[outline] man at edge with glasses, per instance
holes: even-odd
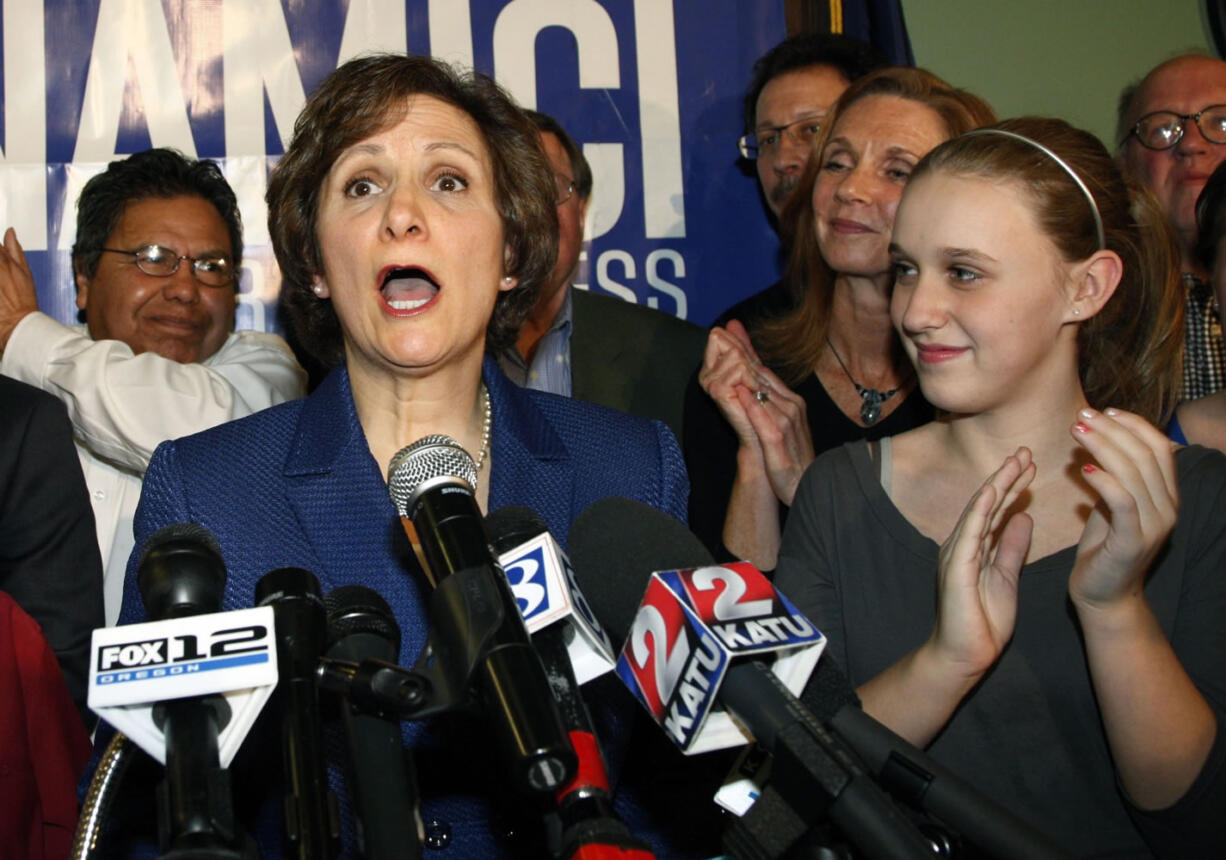
[[[744,98],[743,112],[744,134],[736,143],[744,166],[754,165],[762,194],[773,222],[777,223],[783,207],[800,178],[825,114],[851,82],[885,64],[885,59],[876,49],[857,39],[842,34],[824,33],[793,36],[778,44],[754,63],[752,80]],[[780,281],[726,310],[713,324],[721,326],[736,318],[749,327],[754,319],[781,313],[792,308],[793,298]]]
[[[242,226],[234,193],[213,161],[193,161],[170,149],[151,149],[114,162],[86,184],[77,203],[76,240],[71,252],[79,307],[86,326],[66,326],[39,311],[33,278],[15,233],[9,228],[0,251],[0,373],[25,381],[60,398],[69,410],[77,450],[91,496],[104,568],[105,618],[109,625],[117,620],[126,565],[134,543],[132,524],[144,473],[154,448],[164,440],[188,435],[302,395],[306,378],[283,339],[272,334],[233,330],[242,250]]]
[[[1186,345],[1180,399],[1198,398],[1226,387],[1226,347],[1223,343],[1221,318],[1206,273],[1194,254],[1197,230],[1194,205],[1207,179],[1226,156],[1226,62],[1209,56],[1185,55],[1164,62],[1148,72],[1140,82],[1125,89],[1120,96],[1117,135],[1122,164],[1155,195],[1176,234],[1182,254],[1183,284],[1187,291]]]

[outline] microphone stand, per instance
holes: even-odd
[[[70,860],[82,860],[94,856],[101,838],[104,823],[117,796],[117,790],[138,748],[122,733],[116,732],[104,750],[84,798],[70,855]]]
[[[574,778],[554,793],[556,809],[546,818],[551,854],[564,860],[655,860],[649,845],[632,835],[613,807],[607,770],[589,714],[581,696],[566,647],[564,629],[556,625],[537,631],[533,639],[551,686],[572,691],[572,696],[558,696],[559,710],[577,754],[578,763]]]
[[[531,634],[532,645],[539,657],[565,729],[575,750],[577,761],[575,777],[554,792],[552,807],[544,815],[548,847],[551,856],[560,860],[601,860],[606,857],[621,860],[654,860],[650,846],[632,835],[613,807],[607,769],[593,722],[574,671],[567,641],[576,634],[569,624],[554,623]],[[530,508],[510,506],[493,511],[485,519],[495,554],[500,558],[538,537],[547,537],[547,552],[557,552],[545,521]]]
[[[233,847],[239,839],[233,812],[229,774],[219,763],[218,734],[230,719],[230,711],[223,696],[213,694],[166,701],[155,706],[154,717],[164,732],[167,743],[165,780],[158,788],[159,822],[166,825],[159,841],[170,848],[160,855],[160,860],[191,860],[196,857],[211,860],[238,860],[246,855]]]
[[[280,711],[280,729],[284,780],[283,839],[286,856],[309,860],[324,860],[339,853],[340,821],[336,798],[327,783],[317,691],[313,679],[316,661],[323,650],[327,621],[317,578],[306,570],[288,567],[274,570],[261,577],[255,588],[256,604],[273,607],[277,642],[279,677],[274,695]]]
[[[347,778],[351,791],[361,855],[368,860],[422,860],[415,768],[411,754],[404,749],[399,720],[359,710],[343,697],[339,697],[351,766]],[[378,659],[395,660],[400,648],[400,631],[390,607],[378,593],[361,585],[344,585],[325,596],[328,627],[327,656],[347,660]]]

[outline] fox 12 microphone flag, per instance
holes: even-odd
[[[75,202],[84,183],[111,161],[152,146],[174,147],[190,157],[217,159],[239,198],[245,242],[237,327],[281,332],[275,303],[280,279],[269,243],[264,195],[269,171],[283,152],[305,98],[329,72],[349,58],[376,50],[430,55],[489,74],[523,105],[555,116],[583,149],[595,176],[577,285],[705,324],[729,305],[778,279],[778,246],[751,166],[738,161],[742,102],[754,61],[786,35],[782,0],[346,0],[3,0],[0,165],[0,229],[13,226],[31,261],[41,310],[65,323],[78,321],[70,253],[75,236]]]

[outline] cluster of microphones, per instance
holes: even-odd
[[[405,752],[400,723],[474,707],[488,727],[510,790],[542,801],[549,854],[561,860],[641,860],[655,856],[614,810],[606,764],[580,685],[614,671],[677,747],[687,754],[754,745],[753,772],[736,771],[713,800],[729,811],[722,844],[729,857],[750,860],[790,857],[818,833],[837,836],[841,856],[876,858],[952,856],[1065,857],[1047,838],[866,715],[838,669],[820,657],[826,640],[813,624],[748,563],[717,565],[696,537],[671,517],[640,503],[613,497],[594,504],[573,521],[565,554],[539,515],[523,507],[500,508],[484,518],[474,497],[475,469],[469,454],[447,436],[429,436],[400,451],[389,465],[389,491],[429,581],[429,640],[415,666],[397,666],[401,634],[390,606],[372,589],[348,584],[323,595],[317,577],[301,568],[281,568],[262,576],[251,608],[221,612],[226,570],[216,539],[198,524],[172,524],[148,538],[138,565],[138,585],[150,622],[94,631],[89,705],[120,732],[103,755],[81,813],[73,856],[88,857],[102,840],[106,816],[134,746],[166,766],[156,794],[161,857],[258,857],[258,849],[236,821],[228,769],[262,708],[275,708],[283,767],[282,854],[323,859],[340,854],[340,814],[326,774],[321,707],[329,697],[340,704],[347,752],[345,779],[358,843],[347,852],[373,860],[421,857],[423,836],[412,757]]]

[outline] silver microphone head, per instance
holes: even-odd
[[[388,466],[388,484],[389,494],[399,514],[406,517],[419,495],[430,488],[441,485],[462,485],[473,493],[477,479],[476,466],[471,456],[454,438],[440,434],[433,434],[422,438],[405,447],[395,454]]]

